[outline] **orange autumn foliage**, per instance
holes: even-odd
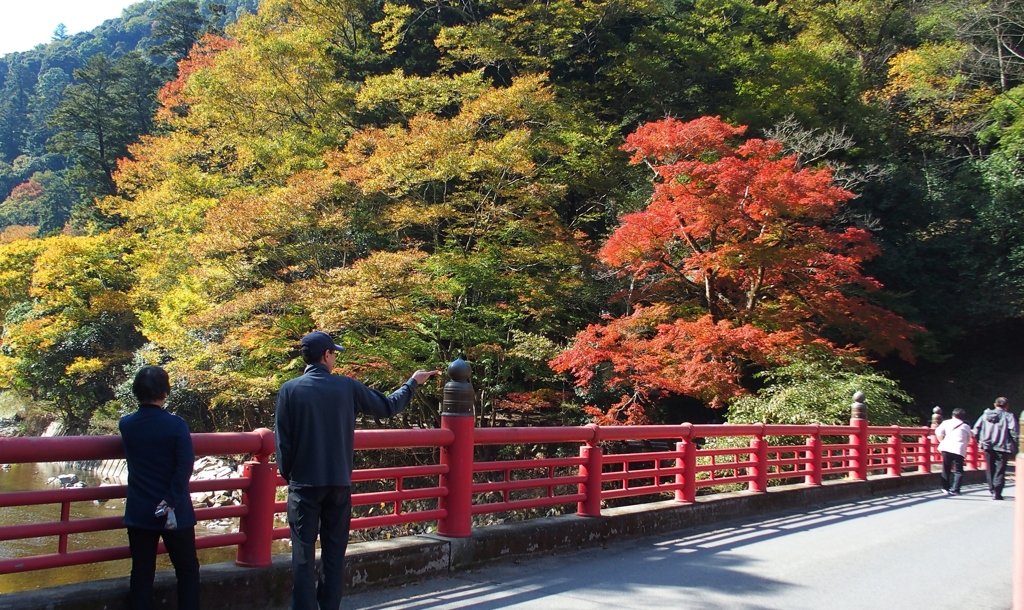
[[[572,393],[559,391],[549,388],[539,390],[518,392],[508,392],[502,396],[495,399],[495,407],[506,413],[514,413],[522,415],[536,413],[546,409],[551,410],[559,408],[563,402],[568,401]]]
[[[862,263],[879,253],[866,230],[851,227],[836,231],[829,224],[852,193],[835,185],[829,169],[799,168],[796,156],[783,156],[781,142],[751,139],[734,146],[733,142],[746,128],[729,126],[716,117],[706,117],[685,123],[671,118],[642,126],[628,137],[623,149],[632,153],[631,164],[647,163],[655,173],[654,193],[647,208],[621,217],[621,224],[600,249],[600,260],[630,281],[625,315],[592,325],[577,335],[572,346],[550,363],[557,372],[570,372],[583,390],[618,393],[619,401],[606,410],[591,405],[590,412],[606,423],[643,423],[646,419],[644,408],[654,394],[684,394],[697,397],[717,408],[744,391],[740,383],[746,366],[786,362],[792,351],[814,343],[835,351],[866,350],[879,354],[894,352],[912,361],[912,336],[920,329],[869,300],[882,286],[862,271]]]
[[[213,65],[216,55],[223,50],[237,46],[237,41],[231,40],[212,34],[205,34],[192,48],[187,57],[178,62],[178,73],[176,79],[168,82],[158,93],[158,99],[162,105],[157,112],[157,117],[163,120],[169,120],[175,116],[180,116],[186,114],[189,105],[185,94],[186,86],[192,75],[201,69]]]
[[[10,191],[9,200],[23,204],[31,201],[37,198],[43,194],[43,188],[39,183],[33,180],[30,180],[17,185]]]

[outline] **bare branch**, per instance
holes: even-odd
[[[803,128],[792,114],[780,122],[765,131],[766,137],[783,143],[786,152],[798,155],[800,166],[810,165],[821,161],[833,153],[851,148],[855,143],[852,137],[845,133],[845,126],[842,130],[830,129],[822,134],[816,130]]]

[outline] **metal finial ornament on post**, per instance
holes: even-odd
[[[942,423],[943,419],[943,411],[940,406],[935,406],[932,411],[931,424],[931,428],[936,428]]]
[[[470,365],[460,356],[448,366],[448,374],[451,380],[443,386],[442,405],[442,414],[474,416],[474,402],[475,392],[470,380],[472,370]]]
[[[867,419],[867,406],[865,403],[866,397],[863,392],[858,391],[853,394],[853,403],[851,407],[851,419]]]
[[[852,467],[851,478],[863,481],[867,480],[867,469],[869,458],[867,407],[865,403],[866,397],[863,392],[858,391],[853,394],[853,403],[851,409],[851,425],[857,428],[856,433],[850,436],[850,444],[855,447],[850,450],[852,459],[849,465]]]

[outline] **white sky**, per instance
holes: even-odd
[[[50,42],[53,32],[60,23],[66,25],[68,35],[91,30],[108,19],[120,17],[122,9],[140,0],[0,0],[0,55],[18,51],[27,51],[42,43]]]

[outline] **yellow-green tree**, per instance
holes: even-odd
[[[463,353],[484,360],[496,386],[518,377],[548,374],[543,360],[555,352],[553,343],[542,353],[515,347],[559,338],[565,318],[575,318],[590,307],[583,255],[555,210],[564,191],[565,159],[580,152],[575,139],[591,145],[604,134],[588,133],[558,106],[543,78],[522,78],[507,88],[486,87],[479,77],[417,79],[394,76],[368,81],[358,97],[358,111],[379,116],[396,111],[412,114],[408,122],[357,131],[342,150],[330,149],[279,184],[255,184],[239,179],[230,165],[217,170],[194,163],[193,147],[207,144],[181,129],[133,149],[135,161],[122,165],[121,181],[126,197],[106,200],[105,207],[126,219],[125,230],[141,237],[133,243],[131,259],[138,266],[139,288],[135,293],[145,334],[174,359],[169,365],[212,396],[213,403],[238,409],[236,420],[251,425],[263,419],[279,383],[297,372],[295,346],[300,335],[315,327],[339,332],[350,348],[342,362],[346,370],[378,384],[396,383],[412,366],[438,366]],[[190,102],[186,124],[205,114],[204,97]],[[432,113],[441,106],[459,108],[450,119]],[[397,98],[381,91],[403,91]]]
[[[44,248],[36,257],[26,300],[8,308],[4,326],[2,368],[4,384],[49,402],[70,432],[84,432],[94,409],[111,398],[122,369],[142,342],[130,294],[134,285],[134,277],[123,261],[121,245],[107,236],[85,237],[58,236],[39,242]]]

